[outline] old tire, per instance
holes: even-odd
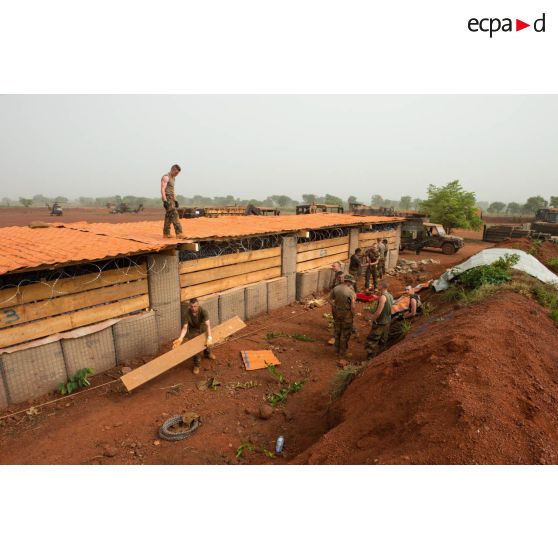
[[[448,242],[447,242],[443,244],[441,248],[442,252],[446,255],[452,255],[456,253],[456,249],[454,245]]]
[[[185,439],[191,436],[200,425],[200,421],[196,420],[188,430],[176,431],[170,431],[169,428],[176,425],[183,423],[183,419],[182,415],[177,415],[165,421],[159,430],[159,437],[165,440],[170,441],[176,441]]]

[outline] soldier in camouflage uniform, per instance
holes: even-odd
[[[354,288],[354,278],[350,275],[345,275],[343,283],[335,287],[331,292],[330,299],[334,321],[335,345],[336,352],[338,356],[343,357],[347,355],[348,345],[353,329],[353,322],[356,296]]]
[[[389,256],[389,252],[388,243],[387,239],[383,239],[382,241],[378,243],[378,247],[380,255],[378,266],[378,271],[381,280],[383,278],[386,272],[386,261]]]
[[[372,326],[370,332],[365,341],[365,348],[367,352],[368,358],[373,358],[384,349],[388,339],[391,322],[391,309],[394,301],[392,296],[388,291],[388,286],[386,282],[382,280],[381,287],[381,293],[376,310],[372,316]]]
[[[204,356],[215,361],[215,357],[211,351],[212,342],[211,326],[207,310],[201,306],[195,297],[189,301],[188,305],[182,307],[181,318],[183,326],[179,337],[173,343],[173,349],[179,346],[183,341],[186,335],[191,339],[203,333],[206,333],[206,347],[203,352]],[[193,373],[199,375],[202,353],[197,353],[193,358],[194,364]]]
[[[372,276],[374,290],[376,290],[378,285],[378,268],[380,256],[380,253],[377,245],[373,245],[367,250],[366,254],[367,260],[367,264],[365,274],[365,290],[370,290],[370,280]]]
[[[339,261],[335,261],[331,266],[332,272],[333,270],[332,280],[330,285],[330,289],[332,289],[336,286],[343,283],[343,278],[344,274],[342,270],[342,263]]]
[[[165,214],[163,233],[166,238],[171,238],[170,229],[171,223],[174,227],[177,238],[184,238],[180,221],[177,209],[178,205],[175,192],[175,178],[180,173],[181,169],[179,165],[175,164],[167,174],[162,177],[161,182],[161,196],[166,213]]]

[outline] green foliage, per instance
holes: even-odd
[[[508,203],[506,208],[506,212],[514,215],[521,214],[522,210],[522,205],[518,203],[514,202],[509,202],[511,203]]]
[[[284,377],[281,373],[277,371],[276,365],[272,364],[267,364],[267,369],[270,374],[277,380],[279,384],[283,384],[285,381]]]
[[[277,392],[271,393],[266,396],[266,400],[274,407],[281,403],[283,403],[286,401],[289,394],[298,392],[303,388],[306,382],[306,378],[298,381],[292,382],[282,388]],[[283,377],[281,376],[282,379],[280,383],[284,383]]]
[[[435,309],[435,306],[430,303],[431,302],[426,301],[424,302],[423,302],[421,307],[422,309],[422,313],[424,317],[429,317]]]
[[[428,186],[428,199],[422,202],[420,209],[429,215],[431,221],[442,224],[449,234],[453,228],[473,229],[476,230],[482,225],[482,221],[476,213],[476,200],[474,192],[465,192],[459,183],[456,179],[441,188],[432,184]]]
[[[58,390],[61,395],[68,395],[81,388],[90,386],[90,382],[87,377],[93,373],[92,369],[88,368],[82,368],[69,378],[66,383],[62,383],[58,386]]]
[[[284,337],[288,337],[288,334],[281,332],[269,332],[266,334],[266,338],[269,342],[270,341],[277,338]]]
[[[558,196],[550,196],[550,200],[549,203],[550,207],[554,208],[558,208]]]
[[[411,196],[402,196],[399,202],[399,208],[403,210],[407,210],[411,209],[412,201],[412,200]]]
[[[530,255],[536,256],[539,254],[541,246],[542,246],[542,241],[536,239],[531,242],[531,243],[527,251]]]
[[[330,194],[326,194],[325,197],[324,203],[329,204],[343,206],[343,200],[340,198],[336,196]]]
[[[466,287],[472,289],[477,288],[484,284],[500,284],[512,280],[511,269],[519,260],[519,256],[515,254],[503,257],[488,265],[479,266],[468,270],[460,274],[457,278],[457,282]]]
[[[33,201],[32,199],[24,198],[20,197],[19,200],[20,204],[27,208],[31,206]]]
[[[558,323],[558,309],[553,309],[555,310],[551,310],[549,314],[550,318],[557,323]]]
[[[492,202],[488,208],[487,211],[490,213],[500,213],[505,209],[506,205],[505,203],[501,202]]]
[[[558,288],[551,285],[539,285],[533,289],[533,293],[540,304],[552,310],[558,309]]]
[[[342,395],[353,380],[357,377],[363,366],[347,365],[342,368],[338,369],[332,381],[330,392],[331,399],[338,399]]]
[[[251,381],[243,382],[245,383],[237,382],[236,383],[229,386],[236,390],[243,389],[251,389],[259,386],[260,384],[254,381],[250,380]]]
[[[236,458],[239,459],[243,457],[245,451],[252,451],[261,453],[267,457],[273,459],[276,457],[274,453],[269,450],[265,448],[260,447],[256,447],[255,445],[250,442],[246,441],[241,443],[237,449],[235,453]]]
[[[558,257],[548,259],[545,263],[545,265],[551,270],[556,273],[558,273]]]
[[[547,202],[541,195],[537,196],[529,197],[526,202],[523,208],[526,213],[530,213],[534,214],[539,209],[547,207]]]
[[[293,339],[306,342],[316,342],[317,340],[311,337],[304,334],[296,333],[295,333],[291,335]]]
[[[412,322],[409,320],[403,320],[401,323],[400,328],[400,332],[402,336],[406,336],[410,331],[412,328]]]

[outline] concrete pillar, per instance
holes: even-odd
[[[160,343],[166,343],[178,337],[181,327],[180,290],[178,266],[179,266],[178,254],[174,251],[169,251],[163,253],[151,255],[147,257],[150,307],[154,310],[157,322]]]
[[[281,266],[281,275],[287,278],[287,303],[293,303],[296,299],[296,273],[297,239],[296,235],[282,237]]]
[[[353,255],[356,250],[359,246],[359,227],[353,227],[349,229],[349,257]]]

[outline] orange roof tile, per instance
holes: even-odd
[[[81,222],[55,225],[46,228],[12,227],[1,228],[2,246],[0,253],[0,274],[54,265],[69,264],[154,251],[177,246],[180,242],[176,238],[166,239],[162,236],[162,221],[143,221],[117,224]],[[378,216],[357,216],[330,213],[326,214],[274,216],[226,216],[214,218],[181,219],[184,233],[191,241],[293,232],[304,229],[314,229],[362,224],[401,222],[403,218]]]
[[[161,248],[163,246],[150,246],[131,240],[107,237],[62,227],[35,228],[23,227],[4,227],[0,229],[2,242],[0,252],[0,274],[22,270],[65,263],[76,263],[86,261],[90,261],[142,252]]]

